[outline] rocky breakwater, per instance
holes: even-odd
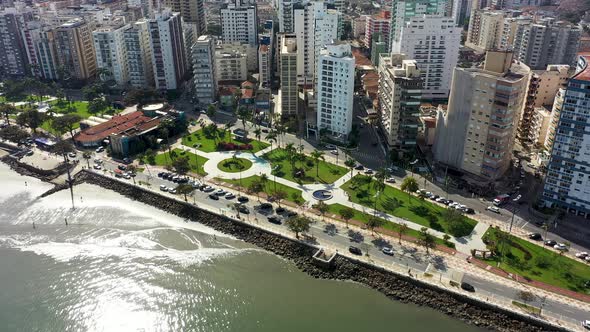
[[[203,210],[195,206],[133,185],[120,182],[98,174],[82,171],[76,177],[77,183],[85,182],[112,190],[132,199],[158,208],[186,219],[206,225],[212,228],[258,246],[294,262],[297,267],[312,276],[318,278],[355,281],[364,284],[377,290],[392,299],[406,303],[426,306],[473,325],[488,329],[502,331],[566,331],[557,327],[535,319],[433,286],[410,277],[396,274],[368,264],[341,256],[335,258],[332,269],[326,270],[315,265],[311,256],[317,250],[313,246],[290,239],[238,221]]]

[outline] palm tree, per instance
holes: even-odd
[[[371,230],[372,234],[374,234],[374,229],[379,227],[383,225],[384,221],[381,219],[374,216],[370,216],[367,222],[367,228],[368,226]]]
[[[263,186],[264,191],[268,190],[267,189],[267,184],[269,180],[269,179],[267,174],[262,174],[260,177],[260,181],[262,186]]]
[[[313,206],[313,208],[317,209],[320,213],[322,217],[322,221],[324,219],[324,215],[329,211],[329,206],[323,201],[319,201],[318,203]]]
[[[324,160],[324,154],[323,152],[316,149],[310,154],[310,155],[314,162],[316,166],[316,177],[320,178],[319,177],[319,162],[320,160]]]
[[[341,216],[345,221],[347,229],[348,227],[348,223],[351,218],[354,217],[354,211],[352,208],[346,207],[344,207],[339,210],[340,217]]]
[[[258,128],[253,131],[253,132],[257,140],[260,141],[261,137],[261,133],[262,133],[261,129]]]
[[[137,171],[137,168],[132,164],[131,164],[127,166],[127,170],[132,177],[133,183],[136,184],[135,179],[135,175]]]
[[[344,164],[345,164],[345,166],[349,168],[351,173],[351,180],[353,176],[353,172],[355,165],[356,167],[356,162],[352,159],[350,158],[346,160]]]
[[[255,193],[259,202],[260,202],[259,193],[263,191],[263,187],[260,181],[255,181],[251,182],[248,188],[248,191],[252,193]]]
[[[191,185],[187,184],[180,184],[176,189],[179,194],[183,194],[184,196],[185,202],[187,202],[187,195],[193,192],[194,190],[194,189]]]
[[[409,201],[411,198],[411,193],[416,192],[419,188],[418,184],[415,178],[413,177],[406,177],[402,182],[401,186],[400,184],[400,189],[408,193]]]
[[[250,110],[244,107],[239,107],[237,112],[237,116],[239,120],[241,120],[243,127],[244,131],[246,131],[246,121],[250,119],[251,115],[251,114]]]
[[[408,230],[409,229],[407,224],[405,223],[401,223],[399,226],[398,230],[399,238],[399,243],[401,246],[401,241],[403,234],[405,234]]]
[[[272,131],[270,133],[266,135],[266,140],[269,141],[271,146],[270,147],[271,149],[270,149],[272,152],[273,148],[272,148],[273,142],[276,142],[277,138],[276,132]]]
[[[419,243],[423,246],[424,246],[427,252],[427,255],[429,255],[429,249],[435,247],[435,240],[434,236],[429,233],[427,228],[426,227],[422,227],[419,234]]]

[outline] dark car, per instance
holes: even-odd
[[[286,216],[289,218],[294,217],[298,215],[297,212],[287,210],[286,212]]]
[[[475,212],[473,208],[466,208],[465,211],[467,214],[474,214]]]
[[[248,214],[250,213],[249,209],[245,206],[241,205],[239,208],[239,212],[243,214]]]
[[[127,170],[127,166],[125,165],[120,164],[119,166],[118,164],[118,169],[122,170],[123,171]]]
[[[276,213],[279,214],[281,214],[285,212],[285,208],[281,207],[279,207],[276,209]]]
[[[529,235],[529,239],[535,240],[538,241],[542,240],[542,238],[541,234],[537,233],[532,233],[530,234]]]
[[[362,255],[362,252],[360,248],[353,246],[349,246],[349,252],[350,252],[356,255]]]
[[[268,221],[274,224],[280,225],[281,223],[281,219],[279,217],[275,216],[270,216],[269,218],[268,216]]]
[[[475,292],[475,289],[471,284],[464,282],[461,283],[461,287],[464,291],[465,290],[469,292]]]
[[[161,178],[162,178],[164,174],[164,172],[160,172],[156,175]]]
[[[554,240],[546,240],[544,243],[544,245],[553,247],[554,246],[558,243]]]
[[[219,199],[218,195],[214,194],[210,194],[208,197],[213,200],[219,200]]]
[[[272,204],[268,203],[263,203],[259,205],[258,204],[258,209],[263,210],[271,210],[272,208]]]
[[[362,165],[357,165],[355,168],[355,170],[363,170],[364,168],[364,166]]]
[[[245,203],[249,201],[250,200],[246,197],[244,196],[240,196],[236,199],[241,203]]]

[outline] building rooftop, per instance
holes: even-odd
[[[153,118],[146,116],[140,111],[124,114],[126,115],[113,116],[110,120],[84,130],[74,136],[74,140],[80,142],[94,142],[101,141],[107,138],[111,135],[118,134],[126,134],[130,135],[140,133],[157,127],[161,121],[161,118]]]
[[[588,63],[590,60],[590,53],[581,53],[579,54],[578,54],[580,58],[584,60],[584,68],[583,68],[572,77],[572,79],[588,81],[590,81],[590,69],[588,65]]]

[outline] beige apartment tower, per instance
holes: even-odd
[[[279,91],[279,96],[281,107],[277,107],[282,117],[283,116],[297,115],[298,105],[297,72],[297,39],[295,35],[285,35],[281,38],[280,53],[279,72],[281,83],[281,88]]]
[[[488,51],[482,68],[456,68],[454,73],[447,112],[439,111],[437,122],[436,139],[433,149],[434,156],[438,163],[475,175],[488,181],[494,181],[500,178],[509,167],[518,123],[525,102],[531,71],[528,66],[512,60],[512,53],[507,51]]]
[[[94,77],[96,73],[96,61],[92,33],[88,24],[82,19],[75,19],[61,25],[53,31],[58,64],[58,71],[62,71],[74,78],[81,80],[86,80]]]

